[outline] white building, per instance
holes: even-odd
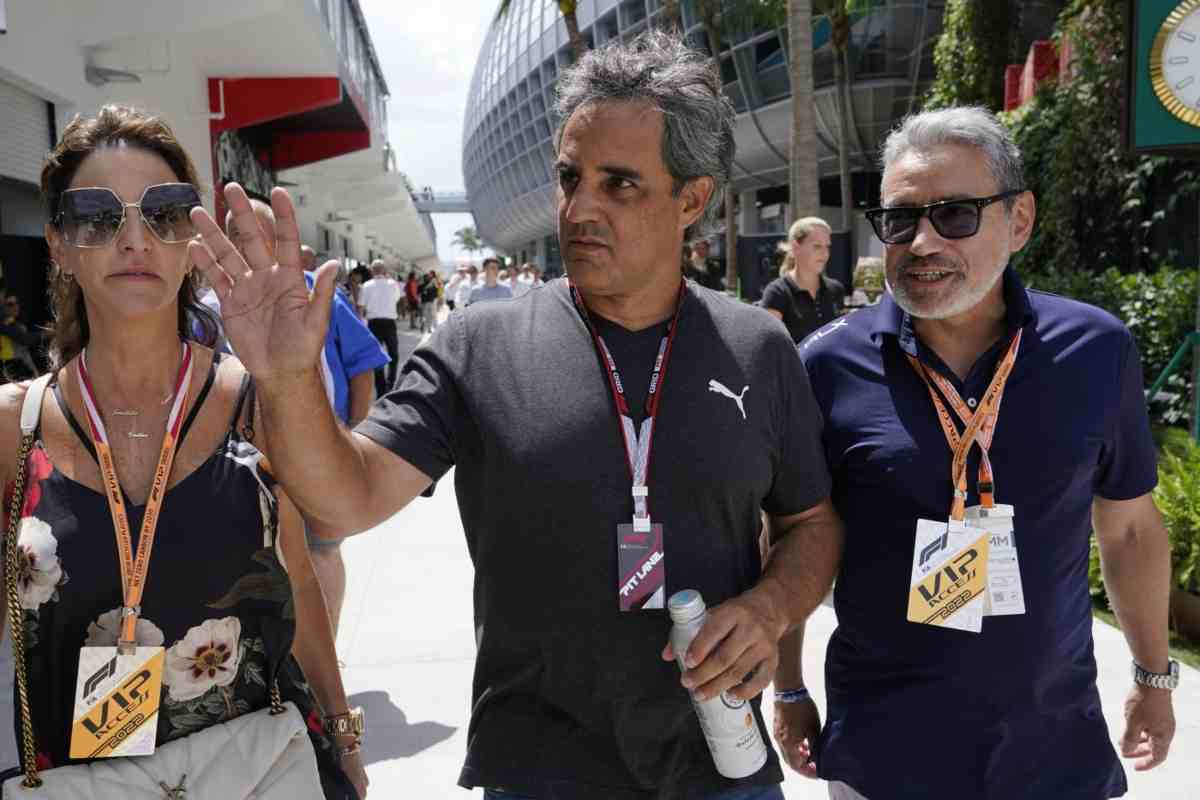
[[[325,255],[357,263],[379,258],[397,264],[437,265],[435,237],[427,218],[417,213],[386,137],[388,91],[357,0],[2,0],[7,31],[0,38],[0,256],[8,289],[20,296],[34,323],[44,308],[46,250],[41,238],[46,216],[36,190],[42,159],[75,114],[92,114],[104,103],[133,104],[165,116],[213,190],[205,195],[209,209],[223,215],[219,187],[233,179],[263,196],[276,184],[287,187],[297,203],[303,240]]]

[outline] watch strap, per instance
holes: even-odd
[[[1135,683],[1152,688],[1166,690],[1174,690],[1179,684],[1179,663],[1174,660],[1168,660],[1168,672],[1162,673],[1152,672],[1143,668],[1135,660],[1132,665],[1133,678]]]
[[[361,707],[356,707],[343,714],[334,715],[325,717],[323,723],[323,728],[326,733],[332,735],[350,735],[361,736],[365,729],[365,716]]]

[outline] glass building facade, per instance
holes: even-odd
[[[568,37],[555,0],[512,0],[507,14],[494,20],[481,48],[467,101],[463,147],[463,176],[481,237],[495,247],[522,260],[535,260],[553,272],[557,267],[557,248],[550,248],[556,226],[552,166],[555,155],[553,101],[557,74],[572,61]],[[849,69],[853,80],[849,109],[850,163],[855,175],[856,206],[862,207],[878,198],[877,151],[886,132],[915,107],[934,76],[933,49],[942,27],[945,0],[877,0],[868,12],[853,19]],[[737,111],[734,186],[741,196],[741,228],[744,233],[769,232],[785,228],[791,111],[787,29],[762,29],[724,35],[720,60],[725,89]],[[839,128],[829,24],[821,20],[814,29],[814,114],[818,139],[822,206],[839,206],[837,145]],[[657,22],[662,13],[661,0],[580,0],[577,13],[580,29],[590,48],[615,39],[630,39]],[[691,0],[680,1],[685,34],[696,48],[709,53],[708,40]]]

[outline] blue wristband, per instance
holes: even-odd
[[[784,703],[795,703],[810,697],[809,692],[805,687],[792,690],[776,691],[774,695],[774,701]]]

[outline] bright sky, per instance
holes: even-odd
[[[497,11],[498,0],[444,0],[435,3],[418,0],[359,0],[391,94],[389,102],[389,140],[397,152],[399,166],[417,189],[428,186],[438,190],[461,190],[465,188],[461,168],[463,120],[472,73],[487,27]],[[438,234],[438,252],[443,263],[469,257],[451,245],[454,230],[475,224],[470,215],[439,214],[432,217]]]

